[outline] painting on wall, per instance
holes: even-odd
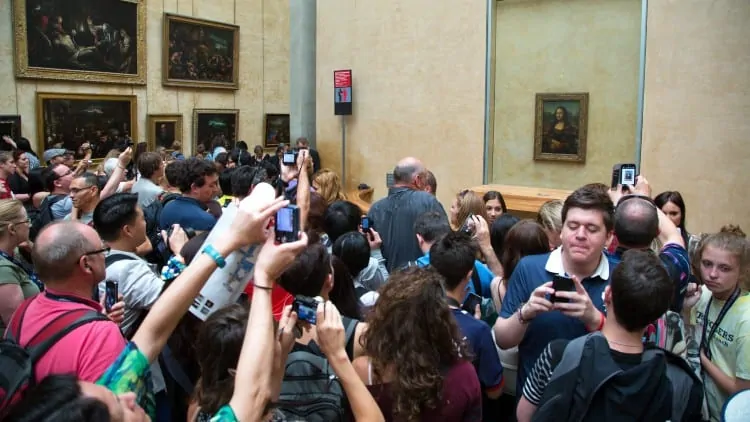
[[[198,146],[202,145],[202,150],[209,153],[213,151],[213,146],[220,143],[228,150],[234,148],[238,134],[239,110],[235,109],[194,109],[193,118],[193,154],[199,151]]]
[[[17,115],[0,115],[0,140],[4,136],[7,136],[16,141],[21,138],[21,116]],[[13,148],[4,142],[0,141],[0,150],[10,150]]]
[[[281,142],[289,145],[290,139],[290,118],[289,114],[266,114],[265,119],[265,125],[264,148],[273,148],[278,147]]]
[[[68,94],[56,93],[36,93],[36,113],[38,136],[36,151],[40,153],[49,148],[62,148],[76,152],[83,143],[90,142],[92,149],[92,158],[101,160],[113,147],[129,142],[132,135],[137,133],[136,119],[137,113],[137,96],[118,95]]]
[[[534,156],[535,160],[563,161],[585,163],[588,115],[588,93],[556,93],[554,94],[536,94],[536,106]]]
[[[149,151],[154,151],[156,147],[163,147],[169,150],[174,150],[173,145],[175,141],[182,141],[182,133],[183,116],[180,114],[149,114],[147,119],[148,147]]]
[[[163,29],[163,84],[167,86],[178,86],[229,89],[238,89],[239,45],[239,26],[166,13]]]
[[[16,76],[20,78],[46,79],[144,85],[146,81],[146,56],[145,52],[146,18],[145,0],[14,0],[14,20],[16,59]]]

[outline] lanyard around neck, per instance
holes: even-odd
[[[738,286],[722,307],[708,335],[706,335],[708,324],[708,317],[713,299],[713,295],[709,301],[704,313],[702,334],[701,341],[701,346],[709,360],[712,358],[710,348],[710,342],[716,331],[726,315],[738,298],[740,293],[740,289]]]

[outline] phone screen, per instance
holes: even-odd
[[[284,153],[283,158],[283,163],[288,165],[295,164],[294,153]]]
[[[369,218],[367,217],[362,217],[361,220],[361,226],[363,231],[369,231],[370,229],[370,225]]]
[[[476,294],[470,293],[466,298],[462,306],[462,309],[469,313],[473,315],[475,311],[476,306],[481,304],[482,298]]]
[[[575,286],[572,279],[563,276],[555,275],[553,278],[553,284],[552,288],[556,291],[575,291]],[[557,301],[562,303],[569,302],[569,300],[562,298],[557,298],[553,293],[550,300],[553,303]]]
[[[293,309],[297,314],[299,319],[306,321],[312,324],[316,324],[316,314],[317,310],[310,307],[306,304],[302,302],[295,300],[293,307]]]
[[[620,185],[635,185],[636,181],[636,169],[632,167],[623,167],[621,170],[621,176]]]
[[[105,283],[105,309],[108,313],[117,302],[118,292],[118,285],[116,281],[107,280]]]
[[[283,232],[293,232],[293,209],[286,207],[279,210],[276,215],[276,230]]]

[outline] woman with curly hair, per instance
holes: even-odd
[[[469,359],[468,352],[445,296],[442,285],[442,278],[434,269],[411,267],[402,271],[394,273],[380,291],[380,297],[368,317],[369,326],[361,340],[365,355],[355,360],[354,365],[359,375],[375,398],[387,421],[480,421],[482,417],[482,393],[475,369]]]
[[[340,178],[333,170],[327,169],[323,169],[314,174],[312,181],[312,185],[316,192],[320,194],[326,201],[329,204],[339,200],[347,200],[346,196],[342,188],[342,184]]]

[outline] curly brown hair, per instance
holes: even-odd
[[[418,420],[423,410],[437,408],[442,398],[443,372],[463,359],[470,359],[469,354],[447,302],[442,285],[442,278],[434,269],[411,267],[391,274],[368,318],[369,327],[360,340],[365,352],[370,359],[377,379],[382,380],[384,374],[394,374],[390,384],[394,404],[393,411],[397,419],[407,421]]]

